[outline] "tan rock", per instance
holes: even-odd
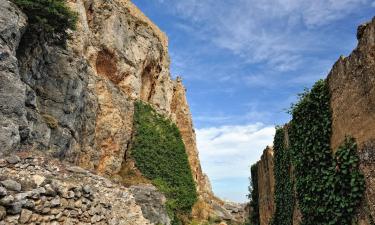
[[[374,77],[375,69],[375,20],[372,21],[359,27],[357,36],[359,40],[357,48],[347,57],[342,57],[336,62],[328,76],[328,81],[331,94],[332,122],[332,127],[331,148],[335,151],[344,140],[347,135],[354,137],[358,144],[358,152],[360,159],[360,167],[365,177],[366,185],[365,199],[360,210],[359,224],[366,225],[370,224],[371,218],[374,222],[375,214],[375,134],[374,128],[375,122],[375,81]]]
[[[275,210],[274,196],[275,186],[274,174],[273,149],[267,146],[267,147],[263,152],[261,159],[258,163],[258,185],[259,201],[259,205],[260,225],[268,225],[272,217]]]

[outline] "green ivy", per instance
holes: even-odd
[[[345,142],[338,150],[336,154],[332,156],[330,145],[331,131],[331,121],[330,98],[329,91],[325,80],[320,80],[313,87],[311,91],[307,91],[300,96],[300,101],[291,108],[292,118],[290,125],[289,134],[291,146],[292,161],[295,169],[297,195],[302,216],[302,225],[350,225],[353,218],[355,210],[362,198],[364,187],[364,180],[358,169],[358,158],[355,154],[356,145],[354,140],[349,138]]]
[[[159,188],[167,197],[167,208],[172,220],[173,225],[181,224],[179,216],[190,214],[192,207],[197,199],[196,187],[192,175],[184,145],[179,131],[177,127],[173,122],[156,112],[150,105],[140,102],[136,102],[134,118],[135,133],[133,139],[131,154],[135,161],[137,168]]]
[[[364,178],[359,169],[359,159],[357,155],[357,144],[353,138],[347,137],[342,145],[338,149],[334,156],[333,166],[331,168],[331,179],[329,179],[327,184],[331,192],[330,204],[328,207],[333,216],[330,224],[351,224],[356,209],[360,203],[365,189],[365,183]]]
[[[76,26],[77,18],[77,14],[71,11],[66,4],[66,0],[13,0],[14,3],[26,14],[28,18],[29,30],[28,34],[31,36],[37,35],[41,33],[45,35],[48,38],[59,42],[60,43],[64,43],[69,36],[67,32],[68,29],[75,30]]]
[[[284,140],[284,129],[281,127],[276,127],[276,133],[274,139],[274,166],[275,188],[275,204],[276,208],[275,212],[271,221],[271,225],[292,225],[294,204],[293,184],[290,173],[291,167],[290,153],[289,149],[285,147]]]
[[[249,187],[249,191],[250,193],[248,196],[250,200],[250,207],[252,208],[252,212],[250,214],[250,219],[249,217],[250,223],[250,224],[255,225],[260,225],[259,205],[259,201],[258,182],[258,167],[257,163],[251,166],[251,183]]]

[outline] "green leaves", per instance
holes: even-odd
[[[196,187],[192,175],[184,145],[181,136],[177,127],[172,121],[159,114],[150,106],[141,102],[136,102],[135,106],[134,123],[135,131],[131,153],[132,156],[135,160],[137,168],[159,188],[168,198],[167,205],[168,210],[174,220],[173,224],[179,224],[179,219],[176,215],[188,214],[197,199]]]
[[[292,222],[294,205],[293,182],[290,175],[291,167],[290,150],[284,146],[284,128],[280,127],[276,127],[276,133],[274,139],[274,165],[275,187],[275,201],[276,209],[271,222],[271,225],[292,225]]]
[[[356,209],[361,200],[365,185],[363,177],[359,171],[358,164],[359,160],[356,154],[356,150],[357,146],[353,138],[347,138],[343,144],[339,148],[333,157],[330,149],[331,127],[331,113],[329,105],[330,96],[326,82],[323,80],[319,80],[310,91],[306,91],[302,94],[298,103],[292,106],[290,111],[292,115],[292,120],[289,125],[290,149],[292,156],[292,160],[295,171],[296,182],[295,184],[300,207],[303,218],[302,225],[350,225]],[[275,150],[275,163],[277,167],[277,155]]]
[[[76,26],[77,18],[77,14],[71,11],[67,6],[65,0],[13,0],[14,3],[27,15],[29,24],[29,35],[37,35],[42,33],[48,38],[61,43],[64,43],[69,36],[67,32],[68,29],[75,30]]]

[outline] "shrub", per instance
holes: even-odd
[[[60,43],[64,43],[69,36],[67,32],[68,29],[74,30],[76,27],[77,17],[76,13],[72,12],[66,5],[65,0],[13,0],[14,3],[27,15],[29,24],[29,30],[28,34],[32,36],[42,33],[48,38],[59,42]]]
[[[192,207],[197,200],[197,196],[195,184],[192,175],[184,145],[179,131],[176,125],[168,119],[158,113],[150,106],[141,102],[135,102],[135,108],[134,123],[135,131],[131,153],[131,155],[134,159],[137,167],[143,174],[146,177],[152,180],[155,185],[167,196],[167,208],[173,221],[172,224],[181,224],[180,219],[186,215],[190,214]]]

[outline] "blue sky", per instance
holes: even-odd
[[[180,75],[184,80],[197,134],[197,140],[203,169],[210,177],[214,191],[221,198],[241,202],[246,201],[249,171],[249,166],[257,161],[266,145],[272,145],[275,125],[286,123],[290,117],[286,112],[291,103],[295,102],[297,94],[303,91],[304,87],[310,87],[318,79],[326,77],[331,67],[341,54],[347,56],[356,45],[356,30],[358,25],[371,19],[375,14],[375,0],[132,0],[155,23],[168,35],[172,76]]]

